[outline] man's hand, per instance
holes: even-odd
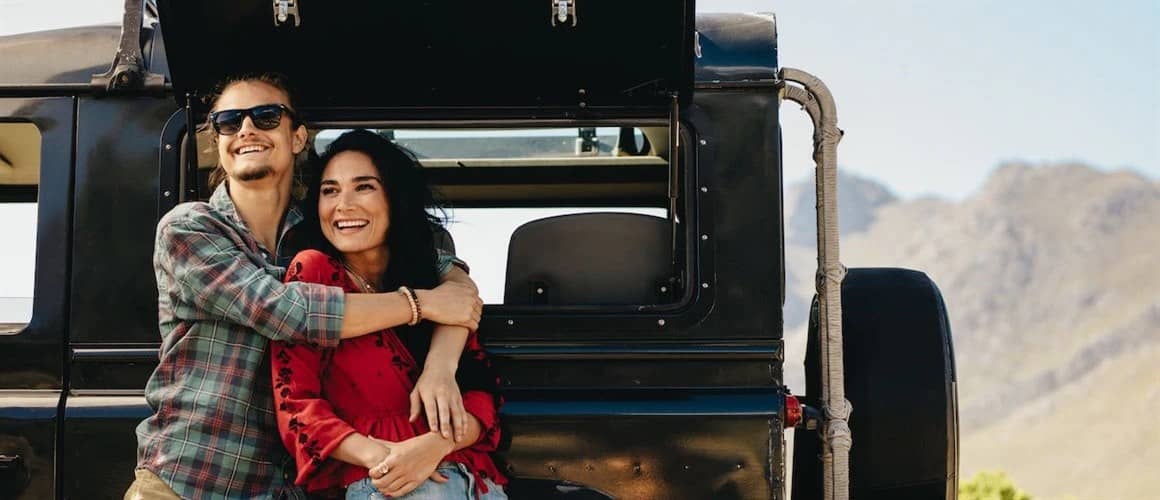
[[[478,329],[483,303],[474,289],[456,281],[448,281],[431,290],[415,290],[424,319],[443,325],[461,326],[473,331]]]
[[[379,464],[369,469],[369,475],[374,486],[385,495],[392,497],[399,497],[411,492],[428,479],[441,483],[446,482],[447,478],[435,471],[444,457],[454,449],[454,443],[435,433],[427,433],[398,443],[387,443],[391,453]]]
[[[421,412],[425,412],[429,428],[433,432],[437,432],[445,439],[453,439],[457,442],[465,438],[465,418],[467,414],[455,377],[454,364],[451,369],[426,365],[410,395],[410,421],[415,422]]]

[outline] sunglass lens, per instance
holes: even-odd
[[[213,125],[218,133],[224,135],[232,135],[238,132],[245,115],[245,110],[224,110],[216,114],[213,118]]]
[[[274,105],[256,107],[251,109],[251,115],[254,121],[254,125],[263,130],[270,130],[279,126],[282,115],[282,107]]]

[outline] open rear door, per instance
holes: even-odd
[[[686,104],[692,93],[694,4],[692,0],[576,1],[537,0],[410,2],[359,0],[284,2],[265,0],[160,0],[159,6],[175,93],[180,100],[188,92],[203,94],[225,75],[269,69],[286,74],[298,88],[302,107],[414,108],[527,110],[526,117],[643,113],[667,115],[674,96]]]

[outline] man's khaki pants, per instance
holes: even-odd
[[[163,481],[151,471],[144,469],[137,469],[135,472],[135,480],[126,492],[124,496],[124,500],[181,500],[179,496]]]

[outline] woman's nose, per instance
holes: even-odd
[[[350,191],[343,191],[338,194],[338,196],[336,208],[340,211],[346,211],[354,208],[354,201],[352,195],[354,194]]]

